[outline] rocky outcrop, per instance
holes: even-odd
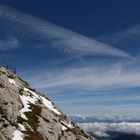
[[[3,67],[0,67],[0,140],[91,140],[95,139],[93,138],[76,125],[70,121],[68,117],[64,114],[56,107],[52,101],[51,101],[45,96],[34,89],[31,88],[28,83],[24,81],[16,75],[11,72]]]

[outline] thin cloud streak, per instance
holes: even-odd
[[[99,122],[110,123],[114,123],[129,122],[134,122],[132,123],[136,122],[140,122],[140,115],[89,115],[91,116],[83,115],[73,115],[75,116],[70,116],[70,118],[75,122],[80,123],[84,123],[91,122],[89,123],[95,122]]]
[[[49,72],[45,72],[44,71],[42,76],[39,71],[36,78],[35,76],[32,77],[28,77],[29,80],[33,85],[34,86],[40,89],[48,88],[49,89],[58,88],[63,89],[67,88],[70,89],[77,88],[83,90],[104,90],[106,89],[107,90],[123,88],[138,87],[140,86],[140,75],[139,71],[135,70],[135,69],[130,71],[125,68],[123,68],[123,64],[117,64],[119,63],[112,65],[108,65],[105,67],[100,67],[91,66],[80,68],[72,68],[69,70],[58,70],[56,75],[55,71]],[[46,75],[46,79],[45,80],[43,76],[44,75]],[[35,81],[40,81],[40,85],[39,83]],[[26,75],[30,75],[30,73]]]
[[[117,56],[122,57],[131,57],[128,53],[112,47],[103,43],[97,41],[88,37],[78,34],[67,29],[63,28],[51,23],[45,21],[35,17],[27,15],[24,14],[11,8],[3,6],[0,6],[0,17],[11,20],[15,22],[19,23],[31,28],[34,31],[42,34],[41,39],[42,37],[42,40],[50,39],[54,39],[53,40],[52,46],[62,48],[64,51],[72,53],[76,53],[77,55],[81,56],[89,54],[100,54]]]
[[[108,98],[104,96],[94,97],[94,93],[91,99],[90,95],[89,97],[84,97],[86,96],[79,98],[81,99],[78,99],[79,102],[85,104],[83,103],[89,102],[93,102],[93,98],[94,99],[94,103],[92,104],[99,104],[103,103],[102,104],[106,103],[105,105],[111,105],[108,103],[112,102],[111,103],[116,105],[116,102],[118,106],[118,102],[121,106],[122,105],[130,104],[129,100],[130,101],[134,101],[133,102],[134,105],[136,100],[138,102],[140,100],[140,96],[126,96],[128,97],[124,96],[120,96],[116,97],[115,95],[110,96],[110,98]],[[63,103],[64,105],[64,103],[71,104],[77,104],[77,100],[62,100],[60,101],[59,102],[59,103]]]
[[[130,105],[131,104],[127,105],[106,105],[108,106],[102,105],[90,105],[92,104],[88,105],[87,103],[85,104],[83,104],[79,106],[73,105],[71,103],[71,107],[70,105],[62,104],[60,102],[60,107],[64,110],[66,110],[64,111],[71,110],[72,108],[72,113],[70,113],[68,112],[71,117],[73,114],[78,115],[91,115],[95,114],[96,111],[96,115],[114,115],[118,114],[125,115],[138,115],[140,114],[140,110],[139,108],[140,104]],[[82,110],[81,112],[79,111]]]
[[[100,40],[105,41],[103,42],[108,42],[110,44],[116,44],[121,42],[122,41],[127,40],[131,41],[129,40],[134,41],[132,40],[136,41],[134,40],[139,40],[140,36],[140,25],[136,25],[136,26],[131,27],[125,30],[122,30],[110,35],[104,35],[98,38]]]
[[[15,49],[19,47],[19,42],[17,38],[10,36],[9,35],[6,39],[0,40],[0,50],[5,50],[3,51]]]

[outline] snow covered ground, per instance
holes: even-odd
[[[21,131],[17,130],[15,130],[13,134],[13,136],[12,140],[24,140],[23,137],[23,133]]]

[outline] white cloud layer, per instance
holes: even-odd
[[[81,127],[88,132],[94,133],[93,134],[101,137],[108,136],[107,131],[122,132],[122,133],[135,134],[140,135],[140,123],[128,123],[124,122],[120,123],[100,123],[97,122],[93,123],[83,123],[77,124]]]

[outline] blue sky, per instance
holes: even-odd
[[[17,68],[17,74],[21,76],[25,80],[29,81],[32,86],[45,93],[56,102],[56,103],[65,113],[72,115],[93,115],[112,114],[133,115],[140,114],[140,66],[139,57],[140,59],[140,22],[139,9],[140,1],[136,0],[124,0],[123,2],[119,0],[115,2],[110,0],[105,1],[95,0],[72,0],[68,2],[63,0],[59,1],[37,0],[22,1],[16,0],[0,0],[0,64],[8,64]]]

